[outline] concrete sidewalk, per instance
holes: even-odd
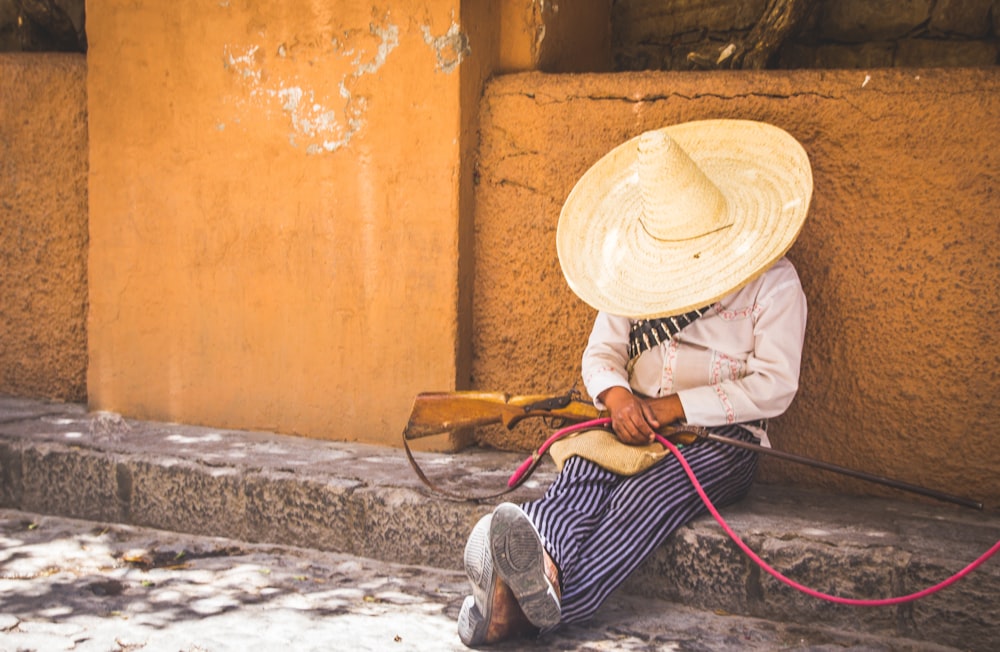
[[[120,422],[112,415],[88,415],[83,406],[0,397],[0,506],[21,511],[27,516],[8,516],[8,523],[34,520],[38,514],[71,516],[112,528],[108,532],[140,532],[115,523],[240,542],[199,544],[272,555],[269,562],[289,570],[277,592],[307,601],[299,628],[352,632],[346,618],[332,618],[331,595],[301,596],[301,564],[316,562],[330,578],[345,564],[362,570],[338,575],[340,584],[363,592],[371,580],[396,588],[409,608],[390,601],[375,625],[365,616],[354,621],[360,629],[382,636],[400,621],[411,625],[392,649],[405,649],[409,641],[436,631],[434,642],[411,649],[460,649],[453,623],[466,588],[460,569],[462,545],[473,524],[490,506],[444,500],[427,494],[400,450],[255,433],[146,422]],[[592,626],[567,630],[536,645],[560,649],[653,649],[817,649],[824,646],[864,649],[995,649],[1000,638],[1000,562],[987,562],[966,579],[930,597],[892,607],[846,607],[815,599],[779,584],[752,564],[709,517],[681,529],[636,573]],[[723,512],[732,527],[775,567],[807,586],[847,597],[878,598],[915,592],[951,576],[995,543],[1000,534],[1000,514],[904,501],[829,496],[760,485],[746,501]],[[500,487],[524,456],[472,449],[455,455],[418,453],[422,466],[445,488],[477,492]],[[276,602],[224,598],[234,583],[247,582],[252,573],[234,580],[225,574],[199,588],[217,587],[225,604],[223,631],[245,616],[249,627]],[[555,474],[549,463],[510,498],[515,501],[539,495]],[[118,557],[116,582],[130,591],[143,582],[126,576],[135,569]],[[199,555],[196,564],[243,564],[242,555]],[[30,539],[49,528],[16,529],[18,545],[50,545]],[[192,640],[190,649],[236,649]],[[155,600],[143,607],[144,618],[157,618]],[[3,607],[5,625],[22,617]],[[44,609],[24,607],[29,615],[44,616]],[[413,585],[392,584],[405,576]],[[156,532],[161,539],[182,535]]]
[[[323,551],[180,534],[149,529],[0,510],[0,651],[39,650],[178,652],[314,651],[461,651],[455,623],[468,583],[463,572],[394,564]],[[795,625],[706,611],[620,593],[612,598],[594,621],[535,640],[511,642],[498,649],[559,650],[816,650],[820,649],[942,652],[953,648],[898,638],[855,633],[816,625]]]

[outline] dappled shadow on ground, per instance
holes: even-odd
[[[430,572],[315,551],[299,551],[119,526],[82,526],[79,522],[0,511],[0,625],[5,639],[17,644],[16,637],[59,636],[71,643],[103,641],[116,650],[153,641],[179,649],[237,649],[247,641],[298,642],[303,650],[316,648],[307,638],[324,636],[327,645],[365,629],[368,637],[380,630],[387,643],[413,642],[416,630],[448,628],[452,638],[466,578],[454,573]],[[406,624],[396,618],[404,613],[412,617]]]
[[[107,525],[0,510],[0,649],[167,650],[184,652],[266,650],[465,650],[456,635],[458,609],[469,589],[464,573],[424,567],[399,565],[309,549],[254,544],[119,525]],[[671,650],[675,651],[752,650],[944,650],[941,646],[878,637],[821,626],[796,625],[705,611],[666,602],[619,594],[612,597],[590,623],[562,628],[542,638],[505,643],[495,649],[546,652],[560,650]]]

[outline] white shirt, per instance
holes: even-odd
[[[659,397],[675,394],[679,396],[688,424],[712,426],[759,420],[778,416],[788,408],[797,390],[807,311],[806,299],[797,274],[789,260],[782,258],[760,277],[714,304],[708,311],[669,340],[640,354],[630,369],[626,353],[632,319],[599,312],[582,359],[583,380],[598,409],[606,408],[595,398],[609,387],[622,386],[644,396]],[[766,446],[767,442],[763,432],[756,432]]]

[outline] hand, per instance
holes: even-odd
[[[615,386],[603,392],[598,398],[608,409],[612,422],[612,427],[617,437],[624,443],[632,445],[639,445],[651,443],[654,439],[655,431],[660,425],[653,408],[648,400],[637,396],[627,389],[620,386]]]

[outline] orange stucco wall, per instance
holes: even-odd
[[[89,397],[91,405],[137,417],[260,429],[349,440],[396,441],[414,393],[427,386],[453,387],[468,356],[459,343],[458,275],[461,129],[459,65],[472,54],[455,0],[410,1],[395,9],[348,2],[219,3],[113,0],[88,6],[90,145],[90,234]]]
[[[80,401],[86,397],[86,369],[87,125],[85,89],[86,67],[83,55],[49,54],[0,54],[0,393],[43,398]]]
[[[995,441],[1000,415],[1000,377],[996,374],[1000,340],[995,324],[1000,313],[1000,219],[1000,74],[994,69],[931,70],[819,71],[744,73],[644,73],[575,76],[509,75],[490,82],[484,99],[476,213],[476,265],[474,323],[474,387],[518,394],[566,390],[579,380],[579,360],[594,314],[565,287],[555,251],[554,232],[562,202],[580,175],[607,150],[646,129],[688,120],[722,117],[764,120],[786,128],[805,145],[814,166],[815,192],[809,221],[789,256],[797,264],[811,307],[800,393],[791,411],[771,424],[776,447],[995,503],[1000,497],[1000,448]],[[876,487],[783,462],[766,462],[761,478],[832,486],[845,491],[877,492]],[[496,447],[528,449],[538,444],[539,432],[524,425],[513,432],[485,428],[479,438]]]
[[[801,393],[792,411],[772,424],[773,440],[782,448],[996,502],[1000,493],[996,445],[997,280],[998,73],[992,69],[503,76],[490,83],[482,107],[482,141],[479,149],[479,90],[503,47],[502,21],[494,3],[411,2],[402,11],[304,3],[277,6],[149,2],[104,2],[90,7],[88,67],[78,55],[0,56],[1,231],[4,262],[0,304],[2,392],[80,400],[86,371],[90,405],[132,416],[395,444],[415,392],[459,387],[524,392],[563,390],[579,379],[579,356],[593,314],[567,290],[554,253],[554,229],[560,206],[580,173],[612,146],[650,126],[705,117],[747,117],[779,123],[802,140],[813,159],[817,187],[810,221],[791,254],[801,272],[812,306]],[[875,488],[784,463],[766,463],[762,477],[863,492]],[[539,432],[526,426],[513,433],[484,429],[482,442],[504,448],[530,448]],[[86,232],[88,111],[90,239]]]

